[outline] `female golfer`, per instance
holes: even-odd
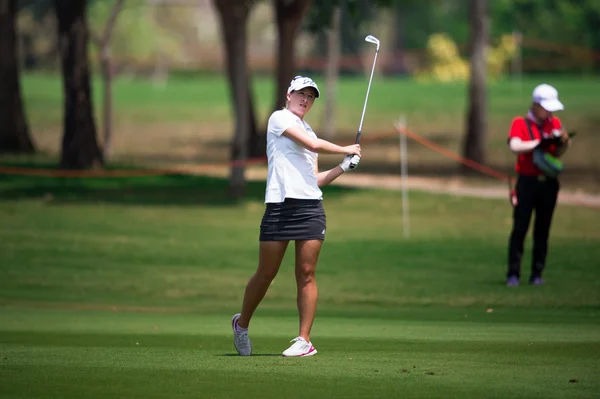
[[[316,83],[310,78],[297,76],[292,81],[287,91],[285,108],[274,112],[268,120],[267,143],[268,171],[265,200],[266,208],[260,227],[259,259],[257,270],[247,283],[241,312],[233,316],[234,345],[240,356],[252,355],[252,346],[248,336],[248,329],[252,316],[277,274],[290,240],[295,242],[295,272],[297,287],[297,305],[299,313],[299,333],[289,348],[283,352],[283,356],[310,356],[317,353],[309,338],[316,311],[318,292],[315,278],[316,266],[326,230],[326,219],[322,204],[322,193],[319,187],[327,185],[359,163],[361,151],[359,144],[342,147],[318,138],[304,118],[320,94]],[[347,155],[342,163],[331,170],[318,173],[317,158],[319,153]]]

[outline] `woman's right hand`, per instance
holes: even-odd
[[[346,155],[356,155],[361,156],[361,151],[360,144],[354,144],[352,145],[343,147],[345,156]]]

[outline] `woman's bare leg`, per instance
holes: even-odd
[[[310,342],[310,334],[316,312],[318,295],[318,291],[315,274],[318,257],[322,246],[322,240],[306,240],[302,241],[296,241],[296,261],[295,270],[297,286],[297,303],[300,321],[300,330],[299,336]]]
[[[264,297],[271,283],[277,274],[286,251],[289,241],[261,241],[259,247],[259,262],[257,270],[247,283],[244,296],[241,314],[237,324],[243,328],[248,328],[251,318],[259,304]]]

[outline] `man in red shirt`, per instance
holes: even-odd
[[[557,158],[564,154],[570,141],[568,135],[562,128],[560,120],[552,114],[565,108],[558,98],[558,91],[553,87],[544,83],[533,90],[533,103],[526,117],[514,117],[508,139],[510,150],[518,156],[515,167],[518,177],[516,187],[516,201],[513,201],[513,226],[509,243],[507,286],[519,286],[521,260],[523,253],[523,247],[533,211],[535,210],[533,255],[531,272],[529,283],[535,285],[544,284],[542,277],[546,259],[550,226],[559,190],[559,183],[555,175],[542,171],[534,160],[534,151],[542,151]]]

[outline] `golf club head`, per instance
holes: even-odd
[[[371,35],[368,35],[365,39],[365,41],[371,43],[376,44],[377,48],[377,52],[379,50],[380,42],[377,38]]]

